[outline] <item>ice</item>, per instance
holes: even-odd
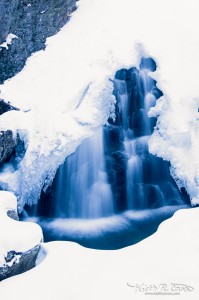
[[[171,173],[180,188],[185,187],[191,198],[192,205],[199,204],[199,157],[198,157],[199,141],[198,106],[196,101],[190,102],[185,101],[185,100],[169,102],[165,97],[160,100],[161,104],[158,102],[155,108],[151,109],[150,114],[152,116],[158,116],[158,122],[155,130],[149,141],[149,148],[150,152],[159,156],[166,160],[170,161],[171,165]],[[160,105],[163,105],[162,110],[159,109]]]

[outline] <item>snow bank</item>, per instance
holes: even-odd
[[[155,108],[151,109],[150,114],[152,116],[158,116],[158,121],[157,126],[149,142],[149,148],[150,152],[171,162],[171,173],[180,188],[185,187],[191,198],[192,205],[199,204],[199,158],[198,154],[199,146],[199,126],[198,111],[199,103],[196,99],[191,102],[189,98],[174,101],[170,101],[166,98],[161,98],[158,102]]]
[[[173,218],[166,221],[160,225],[160,229],[154,235],[135,245],[115,251],[99,251],[84,248],[76,244],[68,242],[53,242],[44,244],[44,248],[47,253],[46,258],[35,268],[28,272],[2,282],[0,286],[0,292],[1,300],[22,299],[46,299],[50,300],[59,299],[105,300],[113,299],[120,300],[144,299],[146,292],[157,293],[163,293],[164,299],[170,299],[172,293],[182,299],[198,299],[199,293],[198,287],[199,269],[199,258],[198,254],[199,244],[199,240],[195,238],[198,234],[199,226],[199,208],[187,210],[181,210],[176,213]],[[150,297],[153,299],[160,299],[157,294]],[[16,291],[22,291],[19,295]]]
[[[0,268],[5,262],[5,258],[8,252],[12,250],[16,252],[24,252],[29,250],[40,244],[43,238],[42,230],[38,225],[34,223],[30,223],[20,222],[14,220],[7,216],[7,211],[12,210],[17,210],[17,199],[12,193],[4,191],[0,191]]]
[[[1,86],[2,96],[14,105],[28,112],[24,113],[24,120],[21,128],[19,124],[23,113],[16,112],[14,117],[15,123],[14,129],[25,139],[27,150],[26,155],[9,181],[3,181],[4,186],[22,196],[21,205],[26,201],[32,203],[36,201],[43,185],[49,184],[59,164],[63,161],[65,156],[72,152],[82,139],[91,134],[93,129],[106,121],[108,114],[113,112],[112,82],[108,80],[113,78],[116,71],[123,67],[128,68],[132,66],[139,67],[140,56],[149,56],[154,58],[158,64],[157,71],[153,76],[158,80],[158,86],[163,92],[164,96],[153,113],[159,116],[158,126],[150,142],[150,151],[171,161],[173,175],[180,185],[186,187],[194,203],[198,202],[199,180],[199,158],[197,154],[199,136],[198,123],[198,105],[196,100],[199,96],[199,63],[198,59],[199,47],[199,26],[198,13],[199,5],[197,0],[182,3],[180,0],[167,1],[151,0],[124,0],[123,2],[111,0],[80,0],[78,9],[68,24],[55,36],[48,39],[46,50],[34,54],[28,61],[24,70]],[[14,125],[9,123],[10,113],[5,113],[0,124],[0,128],[9,129]],[[187,17],[188,11],[190,18]]]

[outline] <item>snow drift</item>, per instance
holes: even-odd
[[[13,251],[22,253],[40,245],[43,240],[43,235],[40,226],[34,223],[28,222],[19,222],[10,218],[7,214],[9,210],[17,210],[17,199],[12,193],[4,191],[0,191],[0,246],[1,244],[0,253],[0,268],[7,264],[11,266],[17,261],[18,264],[20,261],[20,256],[13,258],[8,264],[5,259],[9,251]]]
[[[0,292],[1,300],[8,300],[15,299],[26,300],[28,295],[28,300],[41,299],[47,299],[51,300],[58,299],[63,300],[67,299],[98,300],[106,300],[113,299],[118,300],[147,299],[146,292],[152,293],[150,299],[172,299],[172,296],[179,296],[180,299],[186,299],[197,300],[199,295],[198,286],[199,268],[198,270],[199,258],[198,253],[199,241],[196,237],[199,229],[199,208],[182,210],[175,213],[174,217],[161,224],[158,232],[138,244],[115,251],[107,251],[87,249],[80,246],[74,243],[66,242],[53,242],[44,244],[43,248],[47,255],[43,261],[35,268],[30,271],[2,282],[0,286]],[[23,292],[18,294],[18,290]]]

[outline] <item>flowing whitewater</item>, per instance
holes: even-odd
[[[148,140],[153,131],[156,121],[154,118],[149,118],[148,113],[151,107],[155,106],[156,101],[162,94],[160,90],[156,87],[156,82],[150,77],[148,73],[155,70],[155,62],[151,59],[143,59],[140,65],[140,69],[133,68],[129,70],[124,69],[117,72],[114,81],[114,93],[117,99],[116,112],[116,120],[108,125],[100,128],[96,132],[92,137],[85,140],[78,148],[76,152],[67,158],[65,162],[59,169],[54,184],[53,202],[55,203],[53,217],[60,218],[78,218],[91,219],[110,216],[118,212],[125,210],[155,208],[167,205],[184,204],[182,197],[170,175],[168,163],[148,153]],[[111,132],[115,132],[115,142],[111,137]],[[125,189],[119,188],[124,180]],[[115,144],[115,150],[111,149],[110,144]]]
[[[109,119],[107,125],[97,129],[93,136],[83,141],[74,153],[65,159],[64,164],[60,166],[53,183],[47,193],[42,196],[36,208],[33,215],[39,217],[38,222],[42,226],[46,240],[70,240],[78,242],[87,247],[103,249],[117,249],[137,242],[156,231],[159,224],[170,216],[178,209],[187,206],[188,201],[186,193],[178,189],[176,184],[170,174],[169,163],[149,153],[148,148],[148,141],[156,125],[156,118],[148,118],[148,112],[155,104],[157,99],[163,95],[156,85],[156,81],[148,74],[156,69],[156,63],[151,58],[143,58],[140,64],[140,68],[122,69],[117,72],[113,81],[116,103],[115,120]]]
[[[108,182],[105,164],[103,136],[103,130],[101,127],[92,137],[84,141],[74,154],[69,157],[59,169],[55,184],[55,217],[78,218],[97,218],[110,215],[114,213],[113,197],[110,184]]]
[[[160,90],[156,87],[156,81],[151,78],[148,73],[154,71],[156,67],[155,62],[151,59],[143,59],[140,66],[140,70],[133,68],[129,70],[121,70],[116,74],[116,78],[114,82],[117,101],[117,123],[122,127],[124,148],[124,152],[127,158],[126,167],[126,194],[127,200],[126,209],[141,209],[165,206],[166,205],[182,204],[184,201],[175,184],[170,175],[168,163],[148,153],[148,140],[157,121],[153,118],[149,118],[148,113],[151,107],[155,106],[156,101],[162,94]]]

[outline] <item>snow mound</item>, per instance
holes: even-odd
[[[16,221],[7,216],[7,210],[16,210],[17,204],[17,199],[12,193],[4,191],[0,191],[0,246],[1,244],[0,251],[0,266],[6,263],[5,258],[9,251],[22,252],[28,251],[36,246],[40,245],[40,244],[43,239],[43,235],[40,226],[34,223],[28,222],[22,222]]]
[[[58,299],[107,300],[111,299],[120,300],[144,299],[147,292],[152,293],[150,298],[155,299],[165,298],[170,300],[172,295],[179,296],[180,299],[198,299],[199,256],[198,255],[199,241],[196,237],[199,229],[199,208],[186,210],[180,210],[170,219],[161,224],[159,231],[152,236],[135,245],[115,251],[107,251],[87,249],[80,246],[74,243],[66,242],[55,242],[47,243],[42,246],[47,254],[46,258],[35,268],[25,273],[2,282],[0,286],[0,290],[1,300],[8,300],[15,299],[26,300],[28,294],[28,299],[31,300],[38,298],[51,300]],[[24,290],[17,297],[16,290]],[[33,283],[36,288],[32,289]]]
[[[6,212],[10,210],[14,210],[17,211],[17,201],[16,196],[9,192],[5,191],[0,191],[0,209],[1,211],[5,211]]]
[[[196,205],[199,204],[199,158],[198,154],[199,144],[199,113],[198,115],[199,100],[190,102],[185,99],[175,99],[175,101],[169,101],[167,98],[163,97],[158,100],[156,107],[150,110],[150,116],[158,117],[157,125],[153,134],[149,141],[149,148],[150,152],[166,160],[170,161],[171,165],[170,171],[176,182],[180,188],[185,187],[190,196],[192,205]]]

